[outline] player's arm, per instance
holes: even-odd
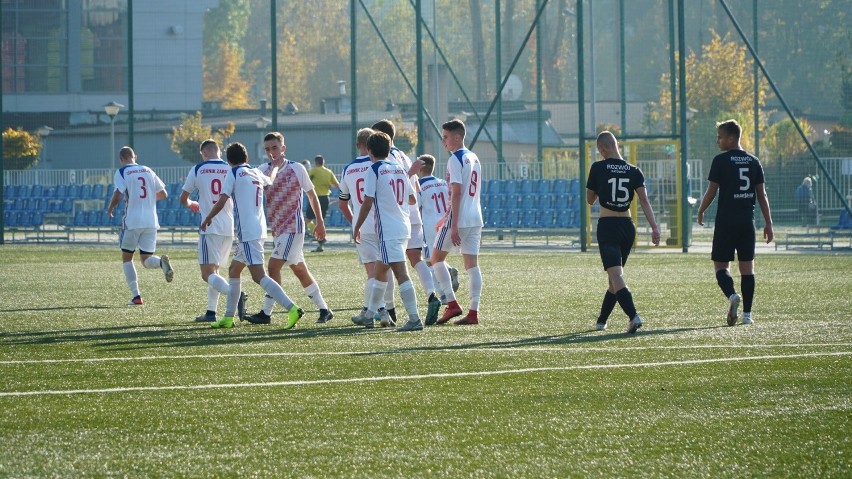
[[[123,195],[118,189],[115,189],[112,197],[108,206],[108,213],[110,217],[113,217],[114,210],[118,204],[118,203]]]
[[[767,243],[771,242],[774,237],[773,225],[770,208],[767,195],[765,190],[765,186],[764,182],[759,184],[755,185],[755,191],[765,223],[764,230],[764,237]]]
[[[317,240],[321,240],[325,238],[325,230],[324,221],[321,208],[315,189],[311,189],[306,192],[311,207],[314,213],[316,224],[316,226],[313,233]]]
[[[719,188],[719,184],[712,181],[708,181],[708,186],[700,205],[697,214],[697,223],[702,226],[704,226],[704,222],[703,217],[706,210],[710,205],[715,198]]]
[[[589,205],[593,205],[597,199],[599,197],[598,196],[594,190],[588,189],[587,188],[586,194],[586,198],[587,202]]]
[[[451,238],[453,245],[458,246],[461,244],[461,238],[458,229],[459,219],[461,215],[461,199],[462,191],[460,183],[450,183],[451,199],[451,205],[450,210],[452,213],[455,220],[451,222],[450,228],[451,232]]]
[[[180,204],[194,212],[199,212],[199,206],[198,202],[189,199],[190,194],[191,193],[183,189],[179,198]]]
[[[168,198],[168,194],[165,188],[156,193],[155,198],[156,196],[156,201],[159,201],[164,200]]]
[[[201,222],[201,230],[206,232],[206,228],[211,224],[213,219],[224,207],[230,199],[230,197],[224,193],[220,195],[219,199],[205,219]]]
[[[356,243],[360,242],[360,229],[366,219],[367,215],[371,212],[373,204],[373,198],[369,196],[365,196],[364,201],[359,212],[359,216],[357,220],[353,229],[353,238]]]
[[[652,243],[655,245],[659,245],[660,239],[660,232],[658,223],[656,221],[655,216],[644,186],[636,189],[636,193],[638,197],[643,212],[652,230]]]

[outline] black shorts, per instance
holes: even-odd
[[[756,240],[755,223],[752,221],[732,224],[716,224],[714,231],[711,255],[712,260],[718,262],[729,262],[734,260],[734,252],[736,251],[737,260],[741,262],[753,260],[755,255],[755,244]]]
[[[605,270],[612,267],[619,266],[624,266],[635,241],[636,233],[636,228],[631,218],[627,217],[603,217],[598,219],[597,230],[597,238],[601,259]]]
[[[329,196],[318,196],[319,203],[321,207],[321,212],[324,219],[326,219],[329,208]],[[305,218],[309,221],[316,219],[312,208],[311,208],[309,204],[305,214]]]

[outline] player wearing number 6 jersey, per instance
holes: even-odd
[[[751,311],[755,288],[754,267],[754,258],[756,237],[754,221],[754,210],[755,200],[759,203],[765,224],[763,234],[767,244],[773,240],[773,226],[769,204],[765,189],[763,169],[758,159],[744,151],[740,145],[741,127],[735,120],[728,120],[717,124],[717,144],[722,152],[713,159],[708,178],[708,186],[697,213],[697,222],[704,226],[704,214],[718,193],[719,197],[711,255],[715,267],[717,282],[728,300],[727,325],[732,326],[737,322],[739,302],[743,302],[743,324],[752,324]],[[729,268],[736,252],[739,264],[742,297],[736,293]]]
[[[119,235],[125,278],[132,295],[129,305],[139,305],[143,304],[139,290],[137,272],[132,262],[135,249],[139,249],[143,267],[151,269],[161,268],[168,283],[172,281],[174,273],[167,255],[159,257],[153,255],[156,249],[156,236],[159,226],[156,208],[156,202],[167,198],[164,184],[151,168],[136,163],[136,154],[132,148],[125,146],[119,151],[119,158],[122,166],[117,170],[114,176],[115,189],[108,208],[108,213],[111,218],[120,199],[124,197],[127,204]]]
[[[615,136],[609,130],[599,133],[597,140],[597,147],[602,159],[592,164],[588,175],[586,199],[591,206],[598,199],[601,207],[597,228],[597,240],[603,265],[608,277],[608,286],[597,322],[597,330],[606,330],[608,317],[618,302],[629,321],[627,332],[633,334],[642,326],[642,321],[636,311],[632,296],[623,277],[623,268],[635,241],[636,231],[629,209],[635,193],[652,231],[652,241],[656,246],[660,240],[660,232],[645,189],[644,176],[639,168],[625,162],[621,156]]]
[[[478,312],[482,288],[482,277],[478,264],[478,257],[481,241],[481,232],[483,225],[480,196],[482,182],[481,167],[478,157],[465,147],[464,141],[466,132],[464,123],[456,119],[442,124],[442,144],[451,154],[447,165],[450,187],[450,210],[446,220],[438,233],[432,254],[433,271],[442,291],[447,297],[448,302],[446,310],[437,323],[442,324],[463,313],[453,291],[449,269],[445,261],[448,253],[457,249],[461,252],[465,268],[469,276],[470,294],[470,309],[466,316],[454,323],[459,325],[478,324]]]
[[[229,288],[227,280],[218,274],[219,266],[228,258],[233,242],[234,219],[232,202],[227,202],[221,213],[215,217],[212,224],[204,231],[200,231],[198,247],[198,258],[202,279],[208,283],[208,300],[206,313],[195,319],[200,322],[215,322],[219,294],[227,294]],[[227,173],[231,170],[230,166],[220,158],[220,147],[214,139],[208,139],[200,144],[200,154],[203,161],[190,169],[187,175],[180,197],[181,204],[196,213],[201,212],[201,218],[205,218],[219,199]],[[189,196],[194,191],[198,191],[198,201],[189,200]]]

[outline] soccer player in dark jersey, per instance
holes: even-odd
[[[722,152],[713,159],[708,178],[708,186],[697,213],[697,223],[704,226],[704,214],[718,193],[719,198],[716,217],[711,256],[713,261],[719,286],[729,301],[727,317],[727,325],[732,326],[737,322],[739,303],[743,302],[743,324],[752,324],[751,311],[755,288],[754,261],[756,237],[754,219],[755,199],[759,204],[765,223],[763,235],[768,244],[773,238],[773,224],[764,183],[764,172],[758,158],[744,151],[740,145],[741,127],[735,120],[728,120],[717,124],[717,144]],[[736,252],[739,263],[742,297],[736,293],[729,268]]]
[[[602,159],[592,164],[587,181],[587,201],[591,206],[597,199],[600,203],[600,216],[597,227],[597,239],[603,266],[607,273],[609,285],[602,304],[601,312],[596,325],[597,330],[606,330],[608,317],[618,302],[629,319],[627,333],[634,334],[642,325],[642,321],[636,310],[632,296],[623,277],[623,269],[635,240],[636,228],[630,215],[630,206],[635,194],[638,198],[644,214],[652,230],[652,243],[658,246],[660,239],[660,231],[647,195],[644,182],[644,175],[638,167],[628,164],[621,156],[615,136],[609,130],[599,133],[597,140],[597,147]]]

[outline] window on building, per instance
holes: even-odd
[[[84,0],[83,5],[80,50],[80,67],[82,90],[86,92],[98,92],[102,91],[117,92],[126,90],[126,64],[127,4],[126,0]]]

